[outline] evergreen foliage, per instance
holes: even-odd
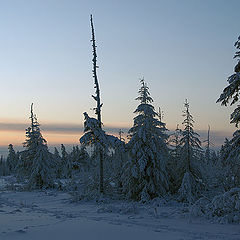
[[[65,146],[62,143],[61,145],[61,156],[62,154],[61,160],[62,176],[62,177],[67,178],[72,178],[72,160],[66,150]]]
[[[201,146],[201,142],[199,139],[199,135],[194,131],[193,126],[194,121],[192,116],[189,111],[189,104],[187,99],[184,104],[185,109],[183,112],[183,117],[185,117],[183,122],[184,128],[182,132],[182,137],[180,141],[181,151],[181,159],[179,168],[180,174],[180,179],[181,185],[179,190],[180,196],[180,200],[192,203],[194,199],[198,197],[200,186],[195,186],[200,184],[201,180],[201,172],[200,163],[202,150]]]
[[[31,114],[30,118],[31,122],[31,126],[26,129],[26,140],[23,144],[25,150],[20,153],[20,159],[17,167],[18,169],[18,176],[21,178],[27,178],[29,189],[38,188],[42,188],[43,186],[48,187],[53,186],[53,180],[55,176],[53,168],[57,167],[52,153],[49,152],[47,145],[47,141],[43,137],[40,130],[40,124],[38,123],[36,115],[33,112],[33,103],[31,106]]]
[[[17,167],[18,169],[18,175],[22,177],[26,177],[31,175],[31,172],[35,156],[38,150],[38,146],[47,144],[47,142],[43,137],[40,130],[40,124],[38,123],[36,115],[33,112],[33,103],[31,106],[31,113],[30,118],[31,122],[31,126],[26,129],[26,139],[23,145],[26,149],[21,153],[20,158],[20,160]]]
[[[222,164],[224,167],[226,172],[225,183],[225,188],[228,190],[233,187],[239,187],[240,185],[240,135],[240,130],[238,130],[234,132],[233,137],[230,141],[225,142],[225,145],[222,147],[221,152],[221,156]]]
[[[71,153],[70,152],[70,157],[72,160],[72,166],[74,171],[79,172],[88,171],[91,166],[91,161],[89,155],[86,150],[86,147],[82,145],[80,147],[80,150],[78,146],[74,146]]]
[[[102,167],[103,169],[103,165],[101,165],[101,160],[103,161],[107,154],[109,150],[109,146],[110,146],[107,135],[105,133],[100,126],[102,125],[100,124],[98,120],[94,118],[90,118],[86,112],[84,112],[85,121],[84,122],[84,135],[80,138],[80,142],[84,147],[91,146],[93,149],[93,153],[91,157],[95,163],[96,165],[95,171],[95,175],[94,179],[101,179],[100,172],[101,171],[97,171]],[[99,192],[102,193],[101,188],[103,188],[103,186],[101,186],[101,181],[99,181]],[[96,187],[96,182],[95,185]]]
[[[150,96],[148,88],[143,78],[141,81],[141,87],[139,90],[139,96],[135,99],[141,101],[134,113],[138,115],[134,119],[134,125],[129,131],[129,136],[130,140],[127,145],[130,156],[130,160],[127,165],[127,169],[125,181],[125,190],[128,197],[137,200],[146,201],[156,197],[165,195],[169,188],[169,183],[166,171],[166,164],[168,157],[168,149],[166,144],[167,136],[165,132],[166,130],[165,123],[161,122],[157,119],[158,114],[155,112],[154,107],[150,104],[154,101]]]
[[[5,176],[9,175],[10,172],[9,169],[8,165],[6,161],[1,154],[0,159],[0,176]]]
[[[61,157],[57,148],[55,146],[54,151],[53,155],[54,159],[54,160],[56,164],[55,171],[56,178],[61,178],[62,176],[62,162]]]
[[[54,186],[55,172],[54,172],[56,167],[54,159],[54,154],[50,153],[47,146],[43,144],[42,144],[38,146],[37,151],[34,157],[30,176],[28,182],[29,188],[34,189],[36,188],[41,189],[44,187],[52,187]]]
[[[167,170],[169,174],[170,186],[170,191],[173,193],[177,192],[181,183],[180,184],[181,175],[181,171],[179,171],[179,167],[181,162],[181,148],[180,141],[182,137],[182,130],[180,129],[178,123],[177,126],[174,132],[169,136],[168,143],[170,152],[170,156],[169,160],[167,164]]]
[[[224,165],[227,165],[228,171],[228,177],[226,177],[228,184],[227,184],[229,188],[237,186],[238,188],[240,185],[240,177],[239,173],[240,167],[240,131],[236,130],[234,134],[232,139],[226,144],[222,150],[221,155]],[[224,89],[217,102],[221,102],[221,104],[226,106],[230,103],[232,105],[239,101],[240,77],[240,35],[236,41],[235,46],[237,50],[234,56],[237,60],[237,63],[234,69],[235,73],[230,76],[227,81],[228,81],[229,85]],[[235,124],[237,128],[240,121],[240,105],[238,105],[233,112],[230,117],[231,121],[230,122]]]
[[[240,79],[240,36],[239,36],[237,41],[235,44],[237,51],[234,56],[237,60],[237,64],[234,69],[235,73],[230,76],[227,81],[228,81],[229,85],[225,88],[217,101],[217,102],[221,102],[221,104],[227,106],[227,104],[233,105],[234,104],[239,100]],[[234,123],[237,127],[240,120],[240,105],[238,105],[231,115],[230,120],[231,118],[231,123]]]
[[[8,148],[9,152],[7,157],[7,161],[6,163],[10,172],[14,172],[16,168],[16,166],[18,162],[18,156],[13,148],[13,145],[11,144],[10,143]]]

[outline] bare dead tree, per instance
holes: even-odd
[[[93,68],[92,73],[93,71],[94,85],[95,90],[96,88],[95,95],[92,95],[93,99],[95,100],[97,104],[96,108],[94,108],[95,112],[96,115],[99,122],[99,128],[102,128],[101,115],[101,109],[103,104],[101,103],[100,98],[100,91],[98,79],[97,74],[97,67],[98,69],[97,62],[97,54],[96,50],[97,46],[96,45],[94,28],[92,14],[90,17],[92,36],[92,40],[91,38],[92,46],[93,59],[92,60],[93,64]],[[99,189],[100,193],[104,193],[103,180],[103,154],[100,150],[99,157]]]
[[[210,159],[210,150],[211,152],[210,146],[214,146],[214,145],[210,140],[210,125],[208,125],[208,128],[207,139],[203,141],[203,143],[207,143],[206,146],[206,159],[208,163]]]

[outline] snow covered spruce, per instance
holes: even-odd
[[[142,201],[147,201],[156,197],[163,196],[169,191],[169,181],[166,169],[166,164],[169,156],[166,141],[167,139],[165,123],[161,122],[157,119],[158,114],[155,112],[154,108],[151,104],[154,100],[150,97],[149,90],[143,78],[141,81],[141,87],[139,90],[139,96],[135,99],[140,101],[140,104],[135,111],[137,115],[134,119],[134,125],[129,131],[129,137],[130,139],[127,145],[127,150],[128,148],[130,158],[126,165],[126,171],[124,174],[124,191],[129,198]]]
[[[199,197],[202,179],[201,176],[200,163],[202,150],[201,146],[201,142],[199,139],[199,135],[194,131],[193,126],[194,121],[192,116],[189,111],[189,104],[187,100],[184,102],[185,110],[183,111],[183,115],[185,118],[183,122],[184,130],[180,133],[182,133],[182,137],[180,141],[181,151],[181,158],[179,162],[179,180],[181,181],[181,185],[179,189],[179,195],[180,193],[179,200],[188,202],[192,203]]]
[[[28,184],[28,188],[35,188],[52,187],[54,182],[55,174],[54,169],[55,171],[55,163],[54,159],[53,154],[49,152],[47,145],[47,141],[43,137],[40,130],[40,124],[38,123],[36,115],[33,112],[33,103],[31,106],[31,114],[30,118],[31,122],[31,126],[26,129],[26,140],[24,143],[25,150],[20,153],[20,157],[18,163],[16,167],[17,175],[20,179],[26,179]]]

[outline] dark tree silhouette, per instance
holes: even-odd
[[[97,68],[98,68],[97,64],[97,60],[96,45],[94,28],[92,15],[91,14],[90,20],[91,24],[92,36],[91,43],[92,41],[92,48],[93,58],[92,60],[93,64],[93,68],[92,73],[93,71],[94,85],[95,85],[94,88],[96,89],[95,96],[93,94],[92,96],[94,100],[95,100],[97,104],[96,108],[94,108],[99,124],[99,128],[101,129],[102,128],[101,115],[101,109],[103,104],[101,103],[100,96],[100,91],[98,79],[97,74]],[[103,155],[101,151],[100,150],[99,157],[99,171],[100,169],[99,176],[99,189],[100,193],[103,193],[104,192],[103,181]]]

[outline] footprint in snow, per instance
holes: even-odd
[[[8,213],[10,214],[14,214],[19,212],[23,212],[19,209],[15,209],[17,210],[14,210]]]
[[[109,222],[109,224],[116,225],[123,225],[119,222]]]
[[[26,233],[26,231],[21,229],[20,230],[16,230],[15,232],[22,233]]]

